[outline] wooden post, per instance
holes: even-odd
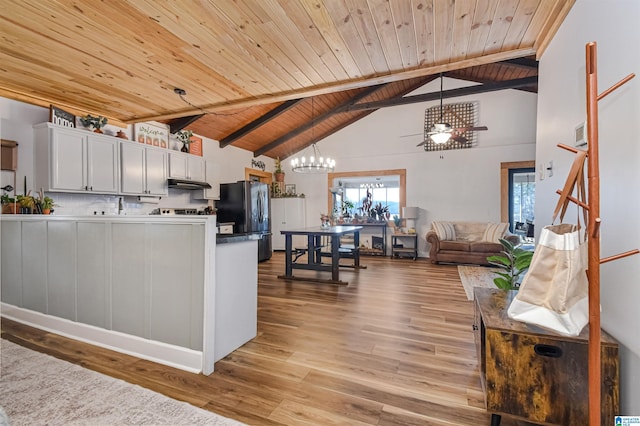
[[[588,150],[588,202],[589,206],[587,236],[588,234],[588,269],[587,273],[589,284],[589,343],[588,347],[589,405],[589,425],[598,426],[601,422],[601,359],[600,342],[601,338],[600,325],[600,236],[598,223],[600,219],[600,202],[598,132],[598,110],[597,71],[597,46],[595,42],[591,42],[586,45],[586,98],[587,120]]]

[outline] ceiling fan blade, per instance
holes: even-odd
[[[468,143],[469,141],[465,137],[458,135],[453,135],[450,139],[457,142],[462,143]]]
[[[428,142],[428,140],[425,140],[420,143],[416,145],[417,147],[422,146]]]
[[[488,127],[486,126],[473,126],[471,127],[466,127],[453,129],[453,131],[458,132],[475,131],[488,130]]]

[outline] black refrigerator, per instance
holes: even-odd
[[[217,219],[219,223],[234,222],[234,233],[238,234],[251,233],[261,235],[258,245],[258,258],[260,262],[270,259],[272,255],[269,186],[265,183],[250,181],[239,181],[235,183],[220,184],[220,200],[216,201],[217,213]]]

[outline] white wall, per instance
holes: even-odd
[[[628,74],[640,72],[640,32],[637,27],[640,17],[640,2],[633,0],[623,0],[603,2],[598,0],[578,0],[541,59],[540,66],[536,160],[538,164],[552,160],[554,164],[554,174],[552,178],[536,182],[536,224],[540,227],[549,224],[557,198],[555,191],[563,186],[573,155],[556,147],[557,143],[571,144],[574,127],[586,118],[585,44],[595,40],[598,45],[598,92],[601,93]],[[640,144],[637,136],[640,132],[640,80],[636,78],[599,102],[599,141],[601,197],[601,253],[603,257],[640,247],[640,196]],[[640,255],[605,264],[601,268],[601,326],[621,342],[621,415],[637,415],[640,411],[640,317],[637,310],[640,305],[640,286],[637,278],[640,274]]]
[[[18,163],[16,191],[21,195],[24,191],[24,179],[27,179],[27,189],[34,193],[39,189],[33,187],[34,181],[34,136],[32,125],[48,121],[49,117],[48,109],[0,97],[0,138],[18,142]],[[252,152],[230,146],[220,149],[219,142],[203,137],[203,156],[206,160],[211,161],[220,169],[221,182],[233,182],[244,179],[244,167],[251,167]],[[56,193],[51,195],[57,205],[55,214],[71,214],[75,215],[92,214],[96,210],[100,215],[103,210],[107,214],[117,212],[118,196]],[[207,205],[207,201],[193,199],[193,191],[169,189],[169,197],[163,197],[158,204],[147,204],[138,202],[136,197],[124,197],[125,212],[129,214],[146,214],[157,207],[203,207]],[[13,173],[2,170],[0,187],[9,184],[13,185]],[[105,129],[105,134],[114,134],[119,128],[108,125]],[[273,164],[272,159],[265,157],[257,157],[267,164]],[[125,130],[131,140],[132,134],[132,125]],[[179,150],[179,145],[173,147]]]
[[[407,169],[407,205],[420,207],[420,216],[416,228],[419,235],[420,256],[427,256],[425,235],[433,220],[500,221],[500,162],[533,160],[535,155],[536,95],[516,90],[496,92],[452,99],[444,102],[479,101],[479,124],[488,126],[488,131],[477,132],[478,145],[471,149],[435,152],[426,152],[416,145],[423,140],[424,110],[440,102],[428,102],[381,109],[321,141],[318,146],[322,154],[336,159],[336,172],[394,169]],[[327,213],[327,179],[325,175],[299,175],[290,171],[288,160],[283,162],[287,183],[296,184],[297,192],[307,195],[307,225],[319,225],[320,213]],[[440,90],[440,83],[437,79],[411,94],[427,93]],[[468,82],[444,78],[444,90],[465,86]]]

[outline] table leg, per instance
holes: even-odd
[[[501,415],[497,414],[492,414],[491,417],[491,426],[500,426],[501,420]]]
[[[285,276],[291,277],[292,275],[292,234],[286,234],[285,237]]]
[[[360,266],[360,251],[359,249],[360,245],[359,232],[357,229],[354,233],[354,268],[359,268]]]
[[[339,236],[331,236],[331,247],[332,269],[332,279],[335,281],[339,281],[339,252],[340,240]]]

